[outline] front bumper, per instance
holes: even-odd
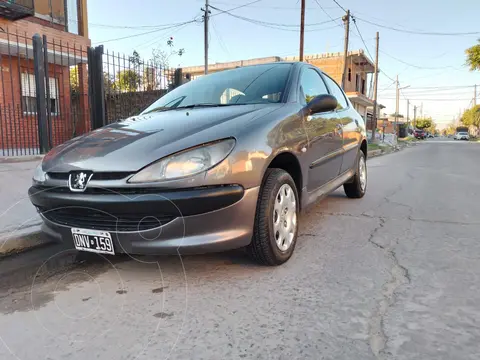
[[[178,254],[216,252],[247,246],[251,240],[259,188],[257,187],[245,190],[239,186],[211,187],[207,188],[167,191],[131,196],[116,193],[104,194],[69,193],[64,191],[46,190],[35,186],[30,188],[29,195],[32,202],[40,211],[44,222],[42,228],[46,234],[58,240],[73,244],[71,228],[76,227],[87,229],[102,229],[98,222],[93,223],[95,227],[89,226],[83,218],[73,219],[74,224],[62,223],[48,215],[59,209],[79,208],[83,211],[107,213],[112,212],[121,218],[123,213],[134,214],[140,213],[147,218],[155,217],[160,213],[169,216],[171,220],[162,225],[142,230],[140,225],[135,231],[126,231],[122,229],[103,229],[110,232],[114,243],[115,253],[143,254],[147,255],[164,254]]]

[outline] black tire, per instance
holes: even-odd
[[[292,255],[296,244],[298,233],[299,200],[296,186],[291,176],[283,169],[268,169],[264,177],[263,183],[260,190],[257,204],[253,235],[251,243],[247,247],[247,251],[250,257],[255,261],[263,265],[276,266],[285,263]],[[295,197],[296,227],[290,247],[285,251],[281,251],[275,240],[274,228],[274,208],[277,195],[280,189],[284,184],[288,184],[293,191]]]
[[[368,178],[367,174],[368,174],[365,160],[365,156],[363,151],[359,151],[356,163],[355,174],[352,181],[344,184],[344,190],[347,197],[352,198],[357,198],[355,199],[361,198],[365,195],[367,187],[368,182]],[[364,187],[362,189],[359,172],[360,172],[359,167],[362,160],[365,165],[366,179],[367,179]]]

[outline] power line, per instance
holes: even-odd
[[[278,30],[298,32],[298,29],[289,29],[289,27],[300,27],[296,24],[290,24],[274,23],[262,21],[233,14],[226,10],[220,9],[211,5],[210,4],[210,8],[214,9],[221,12],[238,19],[258,25]],[[323,22],[310,24],[305,24],[305,26],[316,26],[326,24],[332,22],[332,20],[328,20]],[[316,29],[308,29],[304,31],[318,31],[330,29],[337,26],[324,28]],[[214,15],[221,14],[219,13]]]
[[[199,22],[196,16],[193,20],[179,23],[165,24],[168,26],[164,27],[161,27],[165,25],[157,25],[155,29],[150,31],[145,32],[138,34],[123,37],[105,40],[97,42],[98,43],[103,43],[115,41],[122,40],[139,36],[141,36],[176,27],[195,22]],[[263,0],[256,0],[251,2],[232,8],[227,11],[231,11],[248,6],[255,3],[262,1]],[[131,28],[126,26],[122,28]],[[216,14],[214,15],[218,15],[220,14]],[[97,24],[100,25],[102,24]]]
[[[387,90],[396,83],[396,79],[395,81],[393,81],[390,85],[383,89],[379,89],[378,91],[378,95],[379,94],[385,91],[386,90]]]
[[[441,93],[428,91],[425,91],[421,92],[412,93],[408,92],[404,92],[410,97],[411,97],[434,96],[440,98],[438,99],[443,99],[444,97],[461,96],[466,96],[471,95],[471,92],[467,92],[463,91],[459,92],[453,92]],[[390,91],[389,90],[387,96],[393,96],[394,94]]]
[[[421,98],[423,99],[414,99],[412,100],[419,101],[454,101],[467,101],[472,99],[427,99]],[[381,98],[384,100],[394,100],[397,98],[389,97],[391,98],[383,97]]]
[[[397,81],[388,75],[383,71],[379,71],[379,74],[381,74],[388,78],[389,79],[394,82],[395,82]]]
[[[336,23],[336,21],[325,9],[319,2],[320,1],[316,0],[315,1],[320,9],[333,21]],[[343,28],[342,24],[338,24],[338,26],[342,28],[343,30]]]
[[[280,10],[298,10],[298,7],[290,7],[272,6],[250,6],[248,7],[255,8],[262,8]],[[228,2],[218,1],[214,1],[214,3],[224,5],[239,5],[241,4],[237,4]],[[318,8],[314,7],[307,7],[304,9],[309,10],[318,10]],[[334,9],[338,8],[336,6],[332,7],[325,7],[323,8],[330,9]],[[200,0],[198,1],[202,1],[204,0]]]
[[[138,34],[131,35],[118,38],[109,39],[96,42],[97,43],[105,43],[110,42],[132,38],[142,36],[153,33],[173,28],[196,22],[199,22],[196,19],[182,23],[177,24],[173,26],[166,27],[145,32]]]
[[[347,10],[341,5],[336,1],[338,0],[333,0],[336,5],[345,12],[347,12]]]
[[[231,56],[225,44],[222,39],[219,31],[217,31],[215,24],[212,19],[212,21],[211,22],[214,34],[215,34],[216,38],[217,38],[220,45],[223,50],[229,57]]]
[[[472,88],[476,85],[459,85],[457,86],[428,86],[422,87],[410,86],[407,91],[413,91],[417,90],[422,91],[428,91],[426,90],[433,91],[448,90],[463,89]]]
[[[106,28],[119,29],[140,30],[150,29],[154,29],[167,26],[171,26],[179,24],[180,23],[173,23],[163,24],[151,25],[131,26],[123,25],[119,25],[103,24],[87,22],[89,26]],[[78,19],[68,18],[69,23],[70,22],[74,22],[78,23]]]
[[[418,69],[431,70],[437,70],[450,68],[455,69],[459,69],[451,66],[435,67],[429,67],[416,65],[402,60],[382,50],[380,50],[380,52],[397,61],[404,64]]]
[[[210,7],[222,13],[226,13],[229,15],[242,19],[242,20],[247,19],[261,24],[274,26],[285,27],[294,27],[298,28],[301,26],[298,24],[290,24],[276,23],[263,21],[242,16],[233,14],[230,13],[230,10],[223,10],[218,8],[211,5],[210,6]],[[338,19],[333,19],[317,23],[305,24],[305,26],[314,26],[323,25],[339,19],[341,18],[336,18]],[[221,13],[216,14],[217,15]]]
[[[365,41],[360,31],[356,22],[356,18],[353,16],[352,15],[352,19],[355,26],[362,42],[364,45],[368,54],[369,54],[371,61],[374,57],[371,54]]]
[[[246,7],[259,2],[263,0],[256,0],[254,1],[240,5],[236,7],[226,10],[222,10],[221,13],[215,14],[209,17],[219,15],[224,12],[227,12],[239,9],[245,7]],[[215,8],[211,5],[208,6],[213,8]]]
[[[399,29],[394,27],[383,25],[367,20],[357,17],[357,19],[369,24],[377,26],[383,28],[399,32],[414,34],[421,35],[444,36],[457,36],[472,35],[476,35],[480,34],[480,32],[460,32],[456,33],[438,32],[431,32],[417,31],[405,29]]]
[[[164,39],[158,41],[159,36],[164,37],[162,36],[166,36],[167,32],[165,32],[160,35],[157,35],[156,33],[155,37],[150,39],[143,43],[139,45],[134,46],[135,49],[138,50],[155,44],[159,44],[160,42],[166,40]],[[178,27],[172,32],[171,32],[169,36],[172,36],[190,24],[185,24]]]

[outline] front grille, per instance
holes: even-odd
[[[73,207],[67,207],[51,210],[39,209],[43,216],[54,223],[71,227],[75,227],[95,230],[116,231],[125,231],[129,232],[150,230],[166,224],[175,219],[175,216],[168,216],[156,214],[126,213],[108,213],[89,208]]]
[[[236,185],[214,185],[210,186],[202,186],[190,188],[169,188],[139,187],[114,187],[106,188],[92,187],[88,187],[80,194],[111,195],[117,194],[122,195],[132,195],[155,194],[163,194],[171,192],[190,190],[200,190],[214,188],[230,187]],[[35,187],[40,191],[45,191],[57,193],[73,193],[68,187],[57,187],[37,185]]]
[[[123,179],[132,174],[134,174],[131,172],[96,172],[95,174],[94,172],[91,180],[103,180],[107,181],[112,180],[119,180]],[[69,176],[69,173],[57,172],[48,172],[47,174],[51,179],[60,180],[68,180]]]

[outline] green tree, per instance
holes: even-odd
[[[402,114],[398,114],[397,118],[398,117],[399,118],[404,118],[404,115]],[[392,117],[396,117],[395,116],[397,114],[393,113],[389,115]]]
[[[480,127],[480,105],[478,105],[474,107],[465,111],[462,116],[461,119],[462,124],[466,126],[470,126],[472,125],[476,127]]]
[[[130,57],[129,55],[129,61],[130,63],[136,71],[140,71],[140,67],[143,63],[144,62],[140,59],[140,55],[139,54],[135,49]]]
[[[454,135],[456,132],[456,126],[453,124],[449,124],[445,130],[445,135]]]
[[[78,67],[76,66],[71,66],[69,69],[70,87],[72,92],[79,92],[79,84]]]
[[[432,121],[431,125],[428,127],[424,129],[426,131],[431,134],[435,134],[436,132],[436,123]]]
[[[478,39],[478,44],[473,46],[469,48],[465,51],[467,58],[466,63],[469,67],[471,72],[472,71],[476,71],[474,70],[480,71],[480,39]]]
[[[117,78],[115,84],[115,88],[122,92],[129,92],[136,91],[140,85],[142,79],[140,75],[134,70],[125,70],[118,72]]]
[[[103,75],[104,87],[104,91],[110,93],[116,89],[114,79],[113,81],[113,76],[111,76],[106,72],[104,72]]]
[[[432,127],[432,126],[434,123],[431,117],[426,117],[422,118],[417,118],[416,121],[416,127],[419,129],[424,129],[427,131],[428,128]]]

